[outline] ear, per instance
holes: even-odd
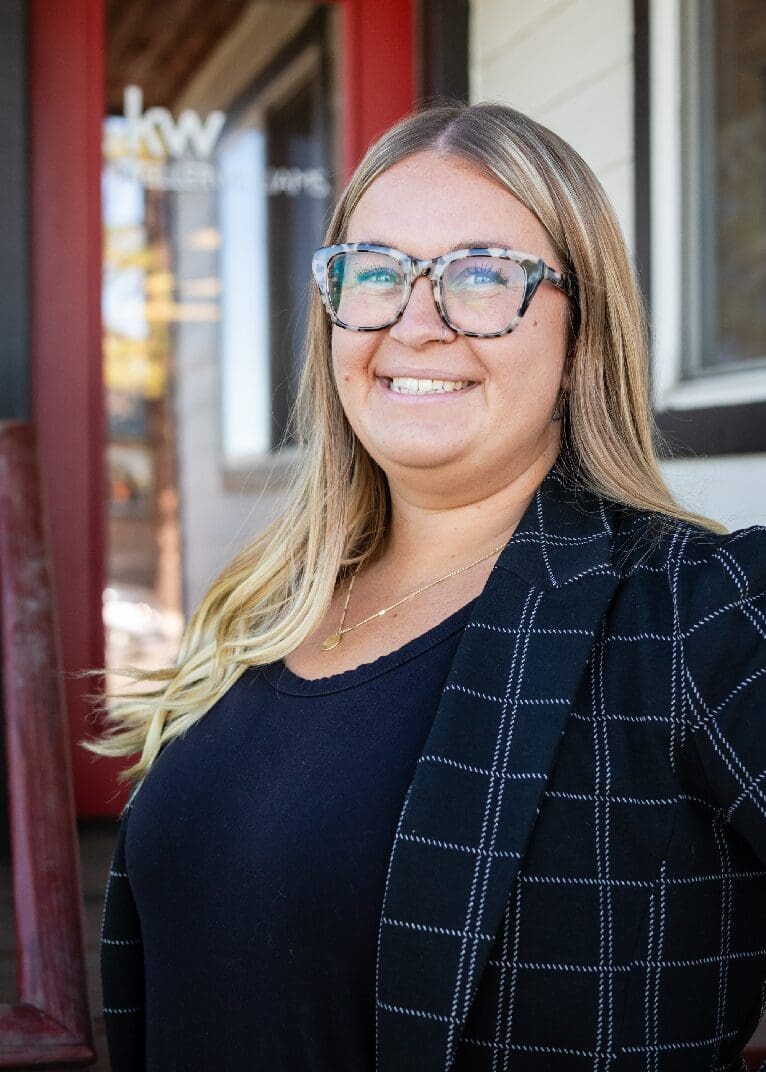
[[[570,374],[575,358],[580,327],[580,308],[570,301],[567,319],[567,347],[561,383],[562,390],[568,391],[570,386]]]
[[[560,385],[561,391],[569,391],[571,380],[571,371],[575,357],[577,342],[574,326],[570,321],[568,328],[567,350],[565,357]]]
[[[567,352],[564,362],[564,364],[560,381],[560,390],[564,393],[568,392],[571,382],[571,370],[573,358],[573,347],[570,347]]]

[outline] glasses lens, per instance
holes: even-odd
[[[406,287],[405,270],[396,259],[387,254],[354,251],[341,253],[331,259],[328,266],[328,293],[330,302],[340,320],[351,327],[363,327],[376,328],[385,324],[395,316],[402,304]]]
[[[524,268],[515,261],[491,256],[473,256],[456,259],[448,264],[442,277],[442,294],[446,314],[454,326],[463,330],[489,333],[502,331],[509,327],[519,311],[526,288],[526,273]]]

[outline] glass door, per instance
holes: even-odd
[[[309,291],[311,250],[321,242],[338,175],[336,44],[340,12],[334,5],[256,1],[214,5],[192,24],[181,0],[162,0],[145,8],[141,26],[124,5],[109,5],[107,29],[108,112],[104,125],[104,232],[103,287],[105,392],[108,414],[108,583],[104,596],[108,665],[168,666],[174,660],[185,621],[221,567],[268,521],[279,505],[280,480],[295,450],[287,423],[299,376]]]

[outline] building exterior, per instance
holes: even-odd
[[[89,730],[88,684],[71,675],[86,666],[168,663],[185,621],[225,562],[275,514],[295,450],[288,419],[300,365],[312,246],[320,244],[332,201],[372,137],[409,109],[441,97],[503,101],[545,122],[583,152],[613,200],[648,300],[653,328],[652,382],[655,411],[672,447],[663,467],[679,499],[732,527],[766,522],[766,96],[766,10],[760,0],[543,0],[533,5],[497,0],[232,0],[223,6],[192,1],[10,0],[0,9],[0,65],[7,147],[0,211],[5,239],[0,251],[0,418],[33,419],[37,428],[54,568],[79,815],[115,814],[122,800],[114,784],[115,765],[95,759],[74,744]]]
[[[296,450],[288,419],[301,362],[311,249],[321,242],[332,202],[371,140],[403,113],[441,98],[502,101],[543,121],[579,149],[607,189],[635,259],[652,323],[651,380],[655,412],[670,446],[662,467],[679,500],[733,528],[766,521],[766,5],[762,0],[331,0],[5,0],[0,6],[0,88],[4,141],[0,216],[0,421],[33,421],[36,433],[69,723],[76,812],[81,817],[116,816],[127,796],[114,780],[119,765],[96,759],[76,744],[93,729],[83,667],[166,664],[173,659],[183,625],[222,566],[276,514]],[[0,900],[7,904],[8,844],[4,792],[0,792]],[[766,1045],[764,1024],[752,1043]],[[0,781],[5,775],[0,733]]]
[[[275,511],[290,450],[287,419],[298,367],[311,249],[321,242],[330,202],[373,137],[414,106],[416,97],[446,91],[466,96],[467,62],[450,71],[427,51],[425,41],[460,35],[465,56],[467,4],[368,0],[232,0],[219,6],[196,0],[114,3],[97,0],[10,0],[0,10],[0,79],[7,132],[0,214],[6,234],[1,252],[0,419],[33,420],[37,433],[58,608],[78,815],[116,814],[126,795],[115,787],[116,764],[96,759],[75,744],[90,731],[89,683],[73,676],[84,667],[166,664],[173,658],[183,622],[219,568]]]
[[[655,413],[673,450],[662,466],[669,484],[683,503],[734,528],[766,521],[766,99],[763,76],[766,59],[766,7],[758,0],[547,0],[535,5],[472,0],[470,16],[470,100],[496,99],[527,112],[570,141],[594,169],[613,202],[638,267],[648,302],[653,332],[652,378]]]

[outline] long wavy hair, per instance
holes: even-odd
[[[163,746],[200,720],[247,668],[284,658],[316,630],[328,610],[336,586],[353,569],[376,556],[384,542],[391,508],[386,476],[357,439],[344,414],[332,375],[330,325],[316,288],[312,285],[302,371],[290,424],[300,448],[279,515],[236,556],[212,584],[187,624],[175,666],[147,671],[129,667],[110,671],[141,683],[121,693],[93,695],[95,719],[103,715],[102,736],[78,742],[94,754],[140,757],[118,775],[121,781],[141,781]],[[371,145],[338,201],[325,234],[325,245],[344,241],[351,214],[370,184],[391,166],[418,152],[431,151],[468,161],[524,204],[545,228],[565,268],[574,274],[580,292],[570,329],[569,384],[563,418],[561,458],[578,484],[618,502],[718,532],[727,530],[717,522],[687,511],[675,501],[659,470],[657,456],[664,444],[653,419],[649,396],[647,326],[639,287],[614,211],[598,179],[574,149],[549,129],[505,105],[488,102],[469,106],[461,103],[440,104],[405,116]],[[86,676],[106,674],[104,669],[83,671]]]

